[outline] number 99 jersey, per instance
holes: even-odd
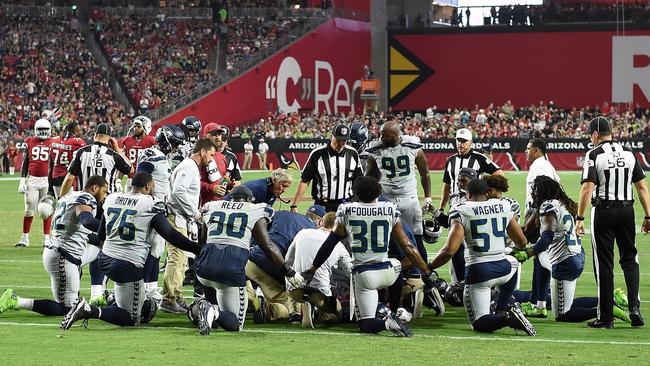
[[[367,264],[384,262],[388,260],[388,252],[390,239],[393,227],[399,219],[400,214],[395,205],[390,202],[385,202],[365,203],[355,202],[340,205],[336,214],[336,221],[340,224],[344,226],[348,236],[352,253],[352,260],[353,266]]]
[[[270,221],[273,216],[274,211],[267,203],[259,203],[224,201],[210,201],[204,205],[202,211],[203,221],[207,227],[207,244],[213,244],[232,245],[246,250],[250,250],[250,245],[252,234],[252,230],[258,220],[265,218]]]
[[[487,262],[504,259],[505,255],[504,251],[506,246],[507,230],[508,225],[513,216],[511,205],[508,200],[490,199],[486,201],[468,201],[463,204],[452,207],[449,214],[450,224],[453,219],[459,222],[464,226],[465,257],[466,265]]]
[[[581,239],[575,234],[575,222],[573,217],[560,201],[554,199],[545,201],[540,206],[539,215],[545,215],[554,214],[557,219],[558,224],[554,231],[554,235],[552,243],[547,248],[549,259],[552,265],[559,263],[571,256],[581,254],[582,252]]]
[[[398,146],[392,147],[388,147],[381,144],[371,147],[366,150],[369,155],[373,157],[381,173],[380,182],[384,193],[388,195],[394,196],[417,195],[417,184],[415,174],[415,161],[417,153],[424,146],[418,143],[408,142],[402,142]]]
[[[153,230],[149,225],[153,217],[160,213],[165,214],[166,210],[164,202],[156,199],[152,196],[139,193],[132,193],[119,192],[108,195],[103,206],[104,210],[105,230],[106,235],[102,251],[110,257],[130,262],[139,268],[143,267],[151,246]]]

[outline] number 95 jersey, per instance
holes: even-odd
[[[498,260],[505,258],[504,250],[506,246],[507,230],[508,224],[512,218],[513,214],[510,202],[506,200],[492,199],[485,201],[468,201],[462,204],[452,207],[449,214],[449,221],[455,220],[461,223],[464,228],[465,260],[467,265]]]
[[[352,260],[353,266],[367,264],[384,262],[388,260],[388,254],[389,244],[393,226],[397,223],[400,214],[395,205],[390,202],[385,202],[365,203],[355,202],[340,205],[336,214],[336,221],[340,224],[344,226],[349,239],[352,253]]]
[[[273,216],[274,211],[267,203],[259,203],[224,201],[210,201],[204,205],[202,211],[203,221],[207,227],[207,244],[215,244],[230,245],[249,250],[252,234],[252,230],[258,220],[264,218],[270,221]]]

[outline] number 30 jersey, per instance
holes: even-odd
[[[381,173],[380,182],[383,189],[383,193],[393,196],[409,196],[417,194],[417,184],[415,174],[415,159],[418,152],[424,146],[420,144],[412,142],[402,142],[398,146],[392,147],[388,147],[381,144],[367,149],[368,154],[373,157]]]
[[[267,203],[257,203],[225,201],[208,201],[203,207],[202,211],[203,221],[207,227],[207,244],[213,244],[232,245],[246,250],[250,250],[250,245],[253,228],[258,220],[264,218],[270,221],[273,216],[274,211]]]
[[[388,252],[390,239],[393,227],[398,221],[400,214],[395,205],[390,202],[385,202],[365,203],[355,202],[340,205],[336,214],[336,219],[338,223],[344,226],[348,236],[352,253],[352,260],[353,266],[367,264],[384,262],[388,260]]]
[[[506,200],[492,199],[485,201],[468,201],[463,204],[452,207],[449,214],[449,221],[456,220],[464,226],[465,260],[467,265],[498,260],[505,258],[504,250],[506,246],[507,230],[508,224],[512,218],[513,214],[510,202]]]
[[[92,231],[84,227],[79,221],[76,211],[76,207],[80,205],[85,205],[91,207],[93,217],[96,213],[97,203],[94,197],[90,194],[84,191],[73,191],[58,200],[52,224],[54,241],[52,239],[52,246],[63,249],[69,254],[74,257],[80,259],[87,245],[88,240],[88,236]]]
[[[118,192],[108,195],[103,206],[104,210],[105,229],[106,235],[102,251],[108,256],[130,262],[141,269],[144,264],[151,247],[151,235],[154,230],[150,227],[150,223],[154,216],[160,213],[165,214],[166,210],[164,202],[156,199],[152,196],[139,193]]]
[[[539,215],[545,215],[554,214],[557,219],[558,224],[555,230],[553,240],[547,249],[547,251],[551,264],[556,264],[571,256],[581,254],[582,250],[581,241],[575,232],[575,222],[573,217],[566,208],[560,201],[554,199],[545,201],[540,206]]]

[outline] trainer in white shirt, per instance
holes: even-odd
[[[529,170],[526,180],[526,212],[529,210],[532,203],[532,186],[534,181],[537,176],[547,176],[559,182],[560,178],[555,169],[546,157],[546,143],[544,140],[535,138],[528,143],[526,153],[527,159],[530,163]]]

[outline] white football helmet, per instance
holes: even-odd
[[[37,213],[42,219],[46,219],[50,217],[54,214],[55,208],[55,199],[51,195],[47,195],[39,200],[37,207]]]
[[[50,137],[51,135],[51,124],[49,120],[42,118],[35,122],[34,128],[35,136],[39,138],[40,139],[46,139]]]
[[[133,119],[133,125],[138,124],[140,124],[144,131],[147,135],[151,132],[152,128],[152,122],[148,117],[144,116],[140,115],[142,116],[138,116]]]

